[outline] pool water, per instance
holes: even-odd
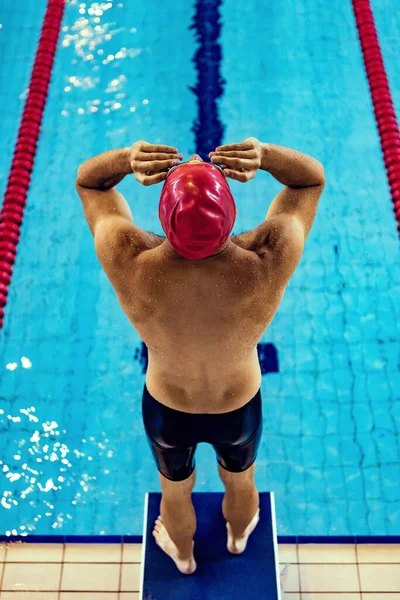
[[[279,535],[391,535],[400,533],[400,373],[399,369],[400,289],[399,242],[351,2],[311,3],[306,0],[290,3],[250,0],[239,7],[233,0],[176,1],[167,14],[164,2],[67,2],[36,158],[0,342],[0,534],[141,534],[145,491],[160,491],[158,476],[142,425],[141,398],[147,363],[147,350],[125,316],[96,257],[91,236],[75,188],[76,167],[87,158],[108,149],[128,146],[139,140],[175,145],[186,159],[196,151],[204,156],[218,145],[253,137],[310,153],[324,164],[327,183],[300,265],[291,280],[277,314],[258,347],[263,376],[264,431],[257,463],[256,482],[260,491],[275,490]],[[0,10],[1,102],[0,192],[4,192],[46,4],[44,0],[17,0]],[[281,187],[269,174],[260,171],[250,183],[230,182],[239,209],[234,234],[256,227],[264,218],[270,202]],[[387,0],[372,3],[396,110],[400,105],[400,73],[396,66],[400,19]],[[136,224],[159,234],[163,233],[156,214],[161,186],[143,187],[130,176],[119,187],[130,204]],[[195,491],[222,491],[213,448],[202,443],[196,453],[197,477]]]

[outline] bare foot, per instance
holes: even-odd
[[[155,538],[156,542],[163,551],[173,559],[178,569],[181,573],[189,575],[194,573],[197,567],[193,554],[189,559],[183,560],[178,558],[178,549],[168,534],[160,515],[155,522],[155,526],[152,533]],[[193,546],[194,548],[194,541]]]
[[[258,509],[255,515],[250,523],[247,527],[245,531],[244,536],[239,538],[233,538],[232,531],[229,522],[226,523],[228,534],[227,548],[231,553],[235,554],[239,554],[243,553],[246,547],[248,539],[250,535],[253,531],[257,525],[259,521],[259,516],[260,510]]]

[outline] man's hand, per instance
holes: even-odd
[[[257,171],[261,165],[262,145],[256,138],[250,137],[241,143],[226,145],[216,148],[215,152],[210,152],[209,157],[213,163],[225,165],[222,168],[226,176],[241,182],[246,182],[255,177]]]
[[[165,179],[167,175],[168,169],[180,163],[183,157],[176,148],[163,145],[150,144],[141,140],[132,145],[129,152],[129,159],[133,173],[137,181],[147,186],[159,183]]]

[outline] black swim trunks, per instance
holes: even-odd
[[[194,455],[198,443],[205,442],[214,446],[219,465],[229,472],[243,472],[255,462],[262,431],[262,402],[260,390],[249,402],[240,408],[230,412],[215,414],[198,414],[188,413],[169,408],[152,397],[145,384],[143,394],[142,405],[143,421],[148,440],[159,471],[167,478],[174,481],[182,481],[190,477],[195,467]]]

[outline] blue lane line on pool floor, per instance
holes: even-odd
[[[209,161],[208,153],[221,145],[225,128],[219,117],[217,100],[223,95],[225,80],[221,77],[220,69],[222,50],[219,41],[221,29],[221,22],[220,7],[223,0],[200,0],[196,1],[193,23],[189,28],[194,30],[196,38],[199,43],[198,49],[193,59],[197,73],[197,82],[195,86],[190,88],[197,98],[198,110],[198,115],[193,125],[192,130],[195,135],[196,151],[205,161]]]

